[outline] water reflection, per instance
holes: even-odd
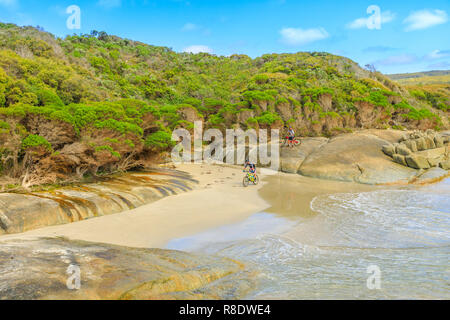
[[[255,299],[450,299],[450,268],[449,264],[450,244],[450,179],[436,185],[419,188],[411,187],[399,189],[383,187],[374,187],[332,182],[324,183],[296,177],[287,179],[274,176],[260,193],[273,205],[266,213],[258,214],[239,224],[228,226],[185,239],[179,239],[169,244],[174,248],[224,256],[246,262],[248,266],[259,271],[260,277],[259,286],[246,298]],[[381,271],[381,290],[368,290],[366,283],[368,277],[367,268],[372,265],[378,266]]]

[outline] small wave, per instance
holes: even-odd
[[[407,248],[445,246],[450,244],[450,197],[445,194],[429,193],[411,190],[385,190],[361,193],[347,193],[318,196],[311,201],[311,208],[323,217],[328,228],[332,234],[333,245],[352,246],[374,248]]]

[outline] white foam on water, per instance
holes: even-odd
[[[267,213],[258,214],[241,223],[212,230],[203,234],[171,242],[173,248],[223,256],[244,262],[249,267],[259,271],[258,286],[245,298],[252,299],[450,299],[450,270],[449,266],[450,246],[450,194],[435,187],[435,189],[409,190],[387,190],[359,193],[346,193],[318,196],[311,203],[311,208],[318,213],[317,219],[300,219],[295,223]],[[381,271],[381,290],[371,290],[367,289],[367,267],[377,265]],[[284,235],[308,231],[313,234],[312,241],[302,243]],[[319,221],[323,228],[315,229]],[[324,238],[322,232],[329,233]],[[289,233],[282,232],[288,228]]]
[[[384,190],[361,193],[347,193],[317,196],[311,203],[311,208],[324,217],[324,221],[333,233],[331,245],[377,248],[395,248],[445,246],[450,244],[450,195],[423,192],[414,190]]]

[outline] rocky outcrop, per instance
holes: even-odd
[[[191,179],[186,173],[159,169],[152,172],[130,173],[114,177],[102,178],[96,182],[78,186],[64,187],[44,192],[34,192],[26,194],[0,193],[0,234],[19,233],[48,226],[69,223],[104,215],[112,214],[135,208],[160,199],[167,196],[184,192],[195,188],[196,181]]]
[[[311,155],[304,161],[299,170],[300,174],[311,177],[343,181],[351,181],[368,184],[373,184],[390,183],[400,181],[406,182],[412,179],[416,174],[415,170],[403,166],[393,162],[389,157],[385,156],[381,150],[382,146],[386,144],[386,141],[368,133],[361,132],[352,134],[343,134],[332,139]]]
[[[280,163],[281,171],[288,173],[298,173],[299,169],[307,157],[312,153],[328,142],[329,139],[323,138],[317,137],[319,138],[308,138],[302,139],[302,143],[300,147],[292,148],[282,148],[280,154]]]
[[[371,129],[349,134],[342,134],[331,139],[321,138],[304,138],[301,145],[294,148],[282,148],[280,155],[281,171],[288,173],[296,173],[310,177],[342,181],[350,181],[367,184],[413,183],[426,173],[426,169],[439,167],[443,170],[433,170],[433,180],[438,172],[442,178],[446,175],[450,164],[447,160],[438,158],[448,153],[448,140],[445,135],[428,132],[426,137],[415,131],[413,140],[405,136],[405,132],[397,130],[381,130]],[[435,148],[417,151],[418,146],[422,148],[435,146]],[[441,139],[444,147],[437,148],[441,143]],[[428,179],[425,174],[423,181]],[[418,144],[415,140],[420,140]]]
[[[226,258],[197,255],[176,251],[156,249],[141,249],[78,241],[74,241],[59,238],[27,241],[17,241],[2,242],[0,246],[0,264],[2,268],[0,275],[0,298],[10,300],[81,300],[103,299],[107,300],[186,299],[242,299],[255,283],[255,275],[240,263]],[[78,290],[75,277],[69,278],[80,270],[80,280]]]
[[[275,107],[276,112],[281,116],[282,120],[286,122],[293,118],[295,113],[292,108],[289,102],[281,102],[283,103],[278,103]]]
[[[323,94],[319,95],[317,103],[319,104],[324,112],[328,112],[332,110],[332,105],[333,101],[332,99],[332,95],[328,93]]]
[[[416,169],[428,169],[434,167],[438,167],[445,168],[449,158],[449,137],[438,133],[428,129],[426,132],[415,131],[401,137],[398,142],[387,144],[382,147],[383,152],[392,158],[394,162]]]

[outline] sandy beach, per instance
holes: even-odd
[[[202,296],[215,299],[231,296],[238,299],[331,299],[335,297],[370,299],[409,298],[440,298],[448,296],[448,289],[439,282],[448,267],[448,247],[436,245],[448,241],[447,218],[448,199],[444,190],[448,190],[448,181],[429,186],[377,186],[318,179],[260,169],[261,185],[244,188],[242,184],[242,168],[222,165],[190,164],[177,166],[177,170],[187,172],[199,182],[195,190],[167,197],[136,209],[67,224],[49,227],[0,237],[5,257],[14,256],[3,262],[11,264],[20,260],[27,277],[23,278],[14,272],[6,273],[3,279],[4,283],[24,282],[10,297],[29,297],[27,289],[29,279],[45,279],[48,268],[55,276],[55,283],[64,282],[69,255],[79,263],[89,279],[86,289],[73,296],[65,290],[56,293],[50,289],[42,294],[41,298],[99,299],[144,298],[172,298],[181,299],[197,297],[197,289],[205,290]],[[385,273],[384,290],[373,292],[366,289],[366,268],[370,265],[380,265]],[[428,281],[416,276],[431,264],[435,271]],[[136,263],[128,262],[130,254],[136,262],[148,259],[143,275]],[[156,290],[148,290],[141,283],[161,283]],[[33,272],[37,267],[44,276],[38,276]],[[410,226],[413,220],[420,227]],[[134,282],[129,283],[130,273]],[[200,273],[191,274],[194,269]],[[417,247],[425,248],[416,252]]]
[[[116,214],[91,219],[69,224],[47,227],[23,233],[0,237],[0,241],[15,239],[33,239],[41,237],[66,237],[73,240],[80,240],[143,248],[161,248],[172,239],[188,236],[208,229],[241,221],[254,213],[267,209],[270,205],[258,195],[258,190],[263,186],[264,182],[257,186],[252,185],[247,188],[242,187],[243,167],[236,167],[202,164],[178,164],[176,169],[190,173],[199,183],[197,189],[187,193],[171,196],[150,204]],[[262,180],[266,174],[259,173]]]

